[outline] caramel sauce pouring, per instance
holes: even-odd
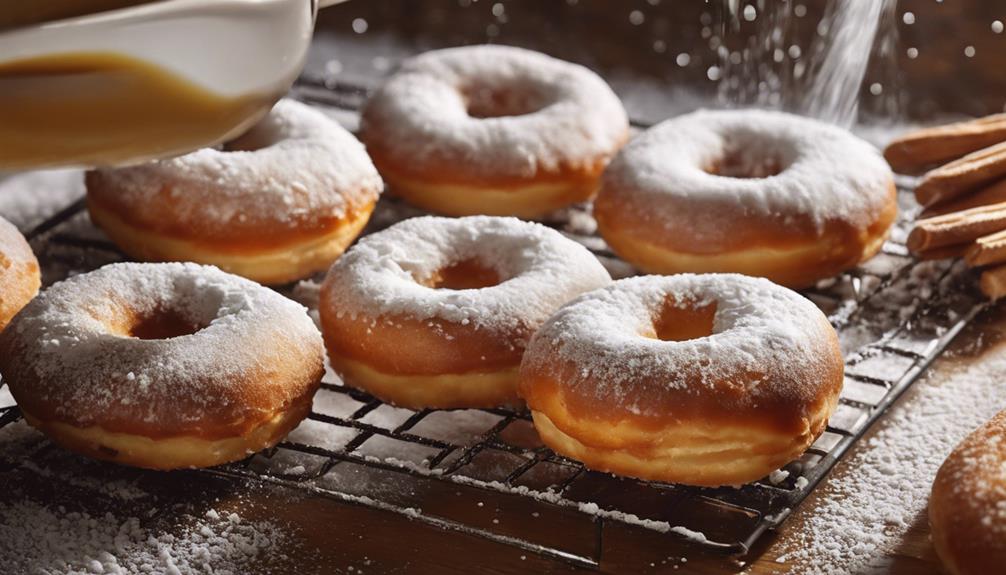
[[[46,56],[0,64],[0,171],[60,165],[108,165],[174,155],[210,145],[238,134],[267,112],[279,95],[267,94],[227,97],[216,94],[164,69],[127,56],[110,53],[78,53]]]

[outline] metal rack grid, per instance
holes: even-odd
[[[726,553],[745,554],[766,531],[779,525],[807,496],[873,422],[907,389],[957,334],[984,306],[966,269],[950,262],[916,262],[902,244],[915,209],[906,188],[899,188],[902,216],[880,254],[859,268],[803,292],[824,311],[838,332],[847,361],[846,382],[839,405],[825,432],[803,456],[769,478],[737,488],[701,488],[633,480],[587,470],[581,464],[555,454],[541,444],[525,411],[505,409],[408,411],[389,406],[363,392],[342,386],[333,373],[327,376],[308,421],[279,446],[244,461],[204,472],[253,478],[297,487],[343,500],[403,514],[444,528],[478,535],[584,566],[598,566],[605,529],[616,523],[687,538],[702,546]],[[27,234],[43,266],[45,283],[127,258],[89,222],[83,200],[77,200]],[[632,273],[583,222],[589,220],[589,207],[579,206],[544,221],[587,246],[619,276]],[[355,111],[368,93],[364,87],[302,78],[293,92],[297,97],[324,107]],[[440,503],[450,495],[480,499],[491,494],[497,505],[547,519],[545,529],[528,525],[527,519],[505,524]],[[366,234],[417,212],[391,197],[383,197]],[[16,407],[0,408],[0,428],[21,419]],[[297,296],[296,285],[280,291]]]

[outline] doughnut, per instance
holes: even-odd
[[[369,99],[362,114],[361,137],[391,192],[428,211],[457,216],[482,214],[533,217],[594,196],[602,170],[628,137],[628,119],[620,101],[603,80],[589,69],[520,48],[484,45],[432,51],[410,59]]]
[[[238,460],[277,443],[307,415],[324,371],[324,348],[319,332],[303,307],[260,285],[207,266],[188,263],[113,264],[53,285],[29,304],[0,335],[0,370],[27,421],[63,447],[95,458],[151,469],[206,467]]]
[[[953,575],[982,575],[1000,572],[1006,562],[1006,411],[1002,411],[963,440],[952,452],[938,471],[932,489],[929,505],[929,518],[933,544],[947,571]]]
[[[322,287],[319,306],[322,329],[331,364],[347,383],[395,405],[413,408],[486,407],[520,403],[516,393],[518,369],[526,342],[534,331],[567,300],[611,282],[608,272],[587,249],[549,228],[513,218],[476,216],[454,219],[428,216],[410,219],[362,239],[333,265]]]
[[[15,226],[0,217],[0,332],[2,332],[11,320],[36,294],[40,286],[40,271],[38,263],[28,243]]]
[[[824,429],[842,388],[844,369],[836,332],[816,306],[796,293],[761,278],[730,274],[682,274],[674,276],[641,276],[621,280],[570,302],[553,315],[530,340],[521,366],[519,388],[543,442],[558,453],[580,461],[592,469],[644,479],[704,486],[737,485],[759,479],[799,456]]]
[[[699,111],[662,122],[631,141],[607,168],[594,206],[599,232],[617,254],[646,272],[658,274],[732,272],[764,277],[792,288],[807,287],[872,257],[881,247],[897,214],[896,195],[892,172],[875,148],[838,127],[784,113],[753,110],[727,111]]]
[[[267,284],[284,284],[324,270],[344,251],[367,223],[383,184],[362,145],[350,133],[319,111],[292,100],[281,100],[266,118],[242,136],[219,149],[204,149],[181,157],[122,168],[97,169],[86,173],[87,203],[91,217],[127,255],[143,261],[190,261],[217,266],[224,270]]]

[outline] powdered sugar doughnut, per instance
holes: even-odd
[[[27,421],[67,448],[98,458],[143,467],[162,469],[209,466],[236,460],[275,444],[307,415],[324,370],[322,338],[303,307],[248,280],[197,264],[114,264],[54,285],[29,304],[0,336],[0,370]]]
[[[451,215],[489,214],[533,217],[594,195],[600,173],[628,136],[628,120],[620,101],[603,80],[588,69],[524,49],[487,45],[438,50],[410,59],[369,100],[362,117],[361,136],[392,192],[425,209]]]
[[[40,272],[38,263],[28,243],[15,226],[0,217],[0,332],[4,329],[13,316],[34,297],[40,286]]]
[[[291,100],[282,100],[261,123],[220,150],[207,148],[175,159],[157,161],[133,167],[95,170],[87,173],[88,205],[92,219],[127,253],[141,260],[164,261],[179,260],[211,264],[260,282],[272,284],[288,282],[327,268],[356,237],[368,220],[383,184],[362,145],[348,132],[323,113]]]
[[[872,146],[839,128],[809,119],[777,112],[746,110],[738,111],[700,111],[663,122],[631,141],[607,169],[594,209],[600,233],[621,256],[649,273],[736,272],[765,277],[790,287],[803,287],[858,264],[878,252],[896,215],[896,194],[891,170]]]
[[[824,429],[828,418],[836,407],[843,380],[843,363],[835,331],[817,307],[794,292],[763,279],[733,274],[675,275],[628,278],[574,300],[551,317],[532,338],[520,369],[520,387],[543,441],[558,452],[574,458],[595,469],[648,479],[702,485],[740,484],[758,479],[800,455]]]
[[[999,413],[987,423],[972,433],[957,446],[942,465],[935,478],[929,503],[929,518],[934,546],[947,571],[954,575],[981,575],[1000,572],[1006,560],[1006,411]]]
[[[454,219],[427,217],[410,219],[362,239],[333,266],[323,286],[320,303],[322,327],[331,363],[347,382],[397,405],[412,407],[480,407],[516,402],[517,368],[529,336],[562,304],[576,296],[611,282],[607,272],[588,250],[547,227],[510,218],[476,217]]]

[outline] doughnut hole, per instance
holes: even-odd
[[[448,289],[455,290],[478,289],[498,285],[503,279],[497,271],[476,259],[467,259],[442,268],[424,280],[419,282],[428,287],[436,289]]]
[[[643,334],[647,337],[664,341],[680,342],[712,336],[715,315],[718,307],[715,302],[696,307],[686,304],[679,304],[673,297],[668,297],[665,301],[659,312],[653,319],[652,333]]]
[[[110,321],[104,319],[107,329],[111,334],[127,338],[146,340],[166,340],[189,335],[194,335],[209,325],[210,321],[194,321],[182,313],[172,310],[159,309],[151,312],[137,311],[125,311]]]
[[[495,86],[475,84],[466,87],[461,90],[468,115],[473,118],[482,119],[520,116],[532,114],[541,110],[553,102],[547,95],[543,87],[529,86],[518,88],[503,85]]]
[[[708,173],[722,177],[748,179],[762,179],[777,175],[784,170],[783,158],[770,154],[766,154],[753,150],[732,149],[703,169]]]
[[[796,151],[790,143],[781,141],[770,135],[741,132],[729,135],[723,145],[722,153],[708,162],[703,169],[710,174],[728,178],[749,179],[764,179],[780,174],[792,164]]]
[[[168,311],[148,315],[138,316],[129,331],[128,335],[133,338],[147,340],[164,340],[194,334],[207,327],[201,323],[195,323],[176,312]]]

